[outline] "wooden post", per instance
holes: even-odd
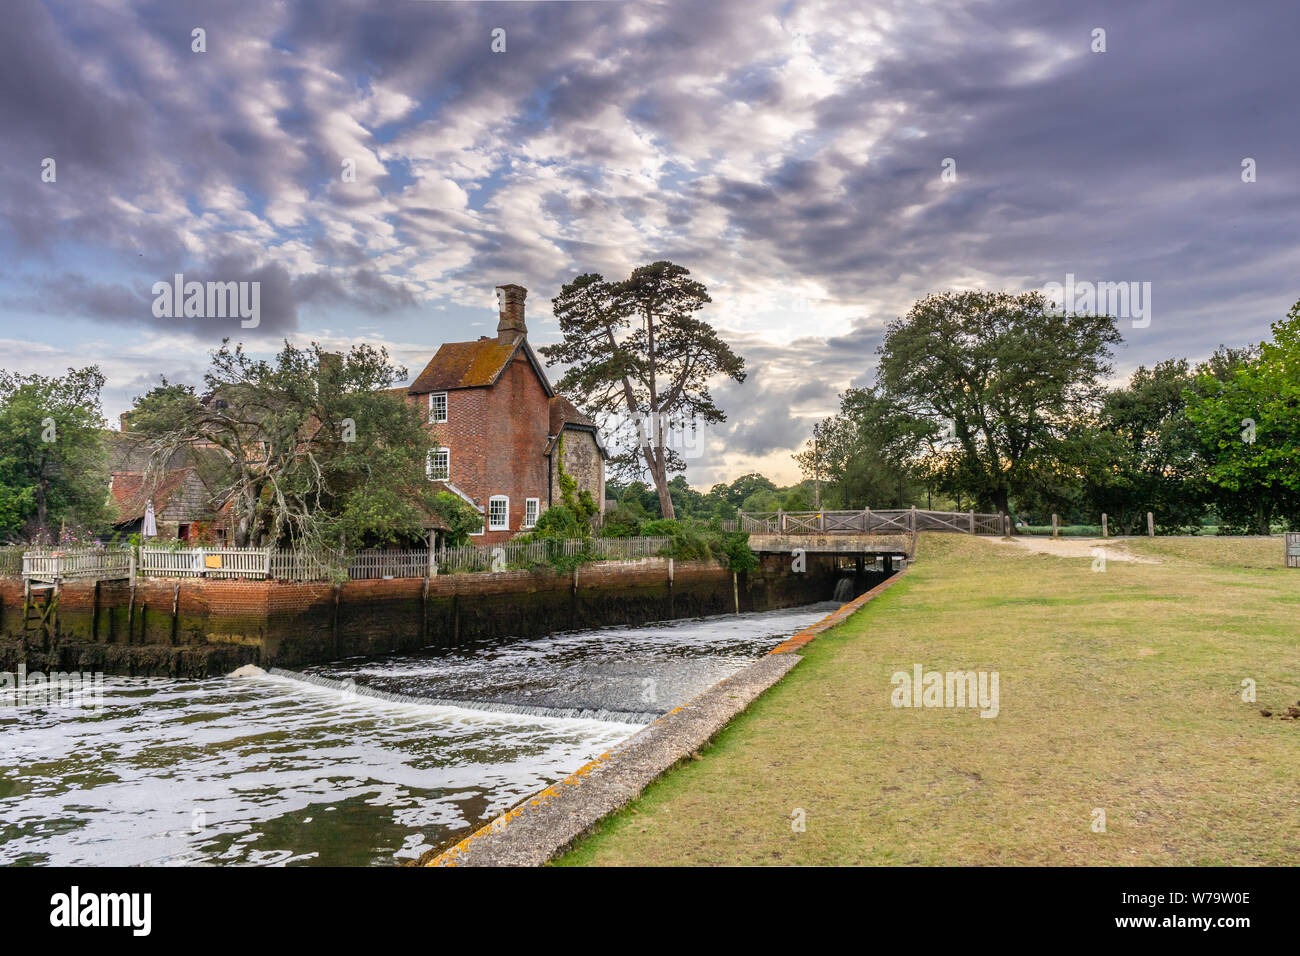
[[[1052,538],[1055,539],[1059,537],[1059,517],[1056,513],[1052,513]]]
[[[178,631],[178,613],[180,582],[179,577],[174,585],[172,615],[170,635],[170,642],[173,646],[176,642]]]
[[[1154,518],[1153,513],[1149,511],[1147,514],[1147,519],[1148,537],[1154,537],[1155,535]]]
[[[863,532],[870,532],[871,518],[871,510],[869,507],[864,509],[863,514]]]
[[[733,571],[733,596],[736,615],[740,613],[738,590],[738,577],[737,572]]]
[[[778,509],[778,533],[784,533],[785,529],[785,518],[783,509]]]
[[[1285,563],[1288,568],[1300,568],[1300,533],[1289,532],[1284,535]]]
[[[340,653],[340,642],[339,627],[341,583],[334,583],[332,590],[332,596],[333,600],[331,628],[334,652],[337,657]]]
[[[969,529],[969,533],[973,535],[976,533],[976,528],[975,513],[972,509],[968,514]]]
[[[422,640],[428,640],[428,606],[429,598],[430,578],[426,575],[423,580],[421,604],[421,628]]]
[[[428,553],[428,577],[436,577],[437,573],[437,566],[435,554],[435,548],[436,532],[431,530],[429,534]]]
[[[825,512],[824,508],[819,510],[819,521],[820,531],[824,533],[826,529],[825,524]]]
[[[1007,537],[1011,537],[1012,529],[1010,518],[1008,514],[1004,512],[1002,515],[1002,521],[1004,536]]]
[[[916,508],[913,504],[910,509],[909,516],[909,532],[916,533]]]
[[[1101,534],[1103,538],[1108,538],[1108,531],[1107,514],[1102,512],[1101,517]]]

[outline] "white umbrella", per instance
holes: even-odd
[[[142,534],[144,538],[154,537],[158,534],[153,504],[150,500],[146,505],[145,515],[143,521]]]

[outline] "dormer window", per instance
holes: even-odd
[[[429,421],[432,423],[445,423],[448,419],[448,396],[446,392],[435,392],[429,394]]]

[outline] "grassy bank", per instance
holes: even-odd
[[[1280,539],[1162,539],[1132,541],[1125,546],[1160,564],[1107,561],[1104,573],[1093,573],[1091,559],[1034,555],[991,540],[932,534],[923,537],[918,562],[894,588],[804,649],[805,660],[692,760],[673,770],[559,861],[563,864],[1295,864],[1300,856],[1300,722],[1261,717],[1260,707],[1282,712],[1300,698],[1300,571],[1283,569]],[[891,707],[891,675],[920,663],[928,670],[998,671],[1001,712],[986,720],[975,710]],[[1257,682],[1258,704],[1242,702],[1242,678]],[[1095,810],[1105,811],[1105,833],[1094,832]],[[800,810],[806,822],[802,833],[791,826]]]

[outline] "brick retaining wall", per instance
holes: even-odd
[[[667,558],[625,562],[601,562],[580,567],[575,577],[548,569],[447,575],[426,579],[358,580],[339,585],[223,579],[140,579],[134,591],[124,582],[69,583],[60,590],[56,639],[23,632],[22,580],[0,576],[0,671],[13,671],[24,662],[29,671],[76,670],[135,675],[192,677],[226,673],[243,664],[294,667],[350,656],[456,645],[487,637],[535,637],[554,632],[723,613],[734,610],[732,573],[710,562],[673,562],[671,586]],[[806,573],[793,574],[785,557],[765,554],[760,568],[739,582],[740,610],[764,610],[830,599],[837,575],[829,559],[810,556]]]

